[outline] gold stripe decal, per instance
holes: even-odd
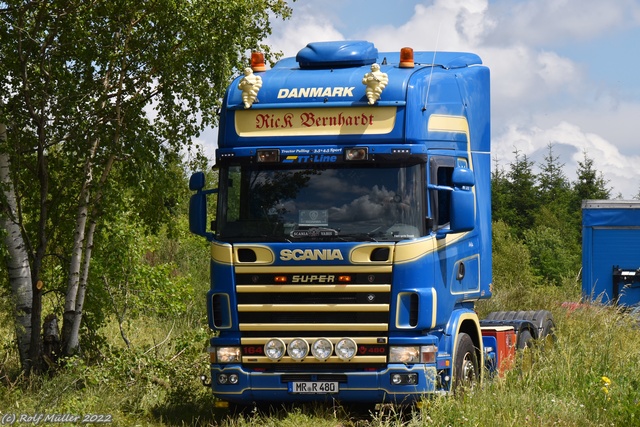
[[[442,132],[448,132],[463,133],[467,135],[467,141],[469,138],[469,126],[466,117],[462,116],[453,116],[432,114],[429,118],[427,127],[429,131]]]
[[[432,237],[428,237],[423,239],[418,239],[413,241],[401,242],[397,244],[395,251],[395,262],[398,264],[411,262],[416,260],[423,256],[424,256],[435,251],[435,239]]]
[[[237,285],[235,290],[239,293],[278,293],[299,292],[303,292],[307,293],[312,292],[390,292],[391,288],[391,284],[355,285],[315,285],[312,284],[308,285]]]
[[[307,274],[310,270],[310,266],[261,266],[249,265],[245,264],[236,266],[235,271],[238,274],[293,274],[297,273],[302,274]],[[344,265],[331,265],[329,266],[313,266],[313,274],[331,273],[335,273],[337,269],[345,273],[369,273],[373,274],[388,273],[392,272],[392,265],[362,265],[358,266]]]
[[[269,265],[274,263],[275,259],[275,255],[271,248],[266,246],[254,245],[247,245],[238,244],[234,245],[235,259],[237,264],[265,265]],[[255,256],[255,260],[248,262],[241,262],[238,251],[242,249],[247,249],[253,252]]]
[[[224,264],[231,265],[233,260],[233,247],[229,244],[216,242],[211,244],[211,259],[219,263]]]
[[[238,311],[241,312],[332,312],[337,310],[347,312],[389,312],[389,304],[370,304],[366,305],[360,304],[299,304],[295,305],[279,304],[238,304]]]
[[[307,324],[303,323],[299,324],[266,323],[264,324],[244,323],[240,325],[240,331],[266,331],[270,332],[287,330],[288,331],[305,331],[303,332],[313,331],[388,331],[388,324],[376,324],[340,323],[311,323]]]

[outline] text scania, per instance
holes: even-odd
[[[311,260],[315,261],[320,260],[326,261],[343,260],[342,252],[338,249],[284,249],[280,251],[280,259],[283,261],[298,261]]]
[[[277,98],[299,98],[322,97],[353,97],[353,91],[356,87],[314,87],[310,88],[291,88],[293,89],[284,88],[280,89]]]

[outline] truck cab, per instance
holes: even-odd
[[[267,70],[257,54],[251,64],[229,87],[222,106],[216,163],[219,179],[216,188],[207,189],[201,172],[191,177],[190,230],[211,241],[211,287],[207,297],[209,327],[216,332],[210,343],[211,386],[217,398],[234,403],[338,400],[346,402],[414,402],[426,394],[450,392],[460,382],[480,379],[485,356],[480,322],[474,310],[475,301],[491,296],[490,136],[489,70],[475,54],[463,52],[415,52],[407,47],[394,52],[380,52],[368,41],[311,42],[293,58],[285,58]],[[218,194],[214,220],[207,208],[212,193]]]

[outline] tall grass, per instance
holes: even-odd
[[[523,302],[537,300],[552,309],[557,326],[555,343],[542,349],[531,349],[533,363],[526,369],[514,368],[504,376],[485,381],[482,385],[460,395],[425,399],[421,408],[409,414],[393,410],[367,417],[351,415],[340,407],[324,406],[301,406],[271,414],[261,413],[232,418],[224,409],[215,409],[211,392],[200,384],[198,375],[207,372],[207,356],[204,350],[209,332],[191,322],[158,323],[158,319],[140,318],[130,324],[132,348],[125,348],[112,321],[105,331],[109,344],[102,351],[102,360],[92,364],[85,363],[81,358],[71,359],[51,376],[20,377],[10,328],[2,327],[0,367],[0,410],[2,414],[65,413],[82,415],[95,413],[112,414],[114,426],[213,426],[240,427],[257,425],[268,426],[493,426],[640,426],[640,346],[638,320],[616,308],[593,305],[565,308],[560,305],[566,295],[555,287],[539,286],[524,292]]]
[[[494,275],[496,282],[493,299],[480,302],[477,307],[481,318],[490,311],[547,309],[553,313],[556,324],[555,340],[552,345],[534,347],[524,360],[531,361],[459,395],[425,398],[419,410],[409,412],[391,408],[371,415],[349,412],[338,405],[293,406],[271,413],[261,413],[233,416],[224,409],[216,409],[211,391],[201,384],[199,375],[208,373],[208,355],[205,350],[210,334],[206,327],[205,310],[201,302],[195,303],[179,318],[146,314],[128,320],[121,325],[131,345],[126,347],[116,318],[111,319],[99,332],[106,342],[91,359],[79,357],[68,360],[54,372],[47,375],[26,377],[21,374],[6,296],[0,298],[0,306],[7,309],[0,316],[0,416],[8,414],[110,414],[114,426],[210,426],[233,427],[260,426],[323,427],[436,426],[640,426],[640,359],[639,320],[616,308],[594,305],[564,307],[563,302],[580,300],[580,283],[569,275],[560,286],[549,286],[529,273],[527,254],[521,244],[505,235],[494,244]],[[204,289],[207,280],[201,277],[197,281]]]

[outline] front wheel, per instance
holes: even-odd
[[[479,381],[479,367],[477,355],[472,339],[468,334],[462,332],[458,334],[457,341],[454,368],[453,374],[454,378],[454,392],[455,392],[464,387],[472,387]]]

